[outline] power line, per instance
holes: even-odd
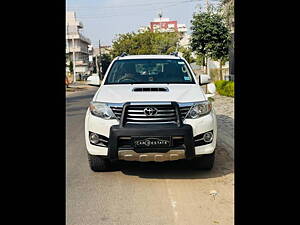
[[[137,15],[141,13],[144,13],[145,11],[137,11],[139,12],[134,12],[123,14],[100,14],[89,16],[78,16],[79,19],[85,19],[83,20],[89,19],[93,19],[91,20],[95,19],[99,20],[100,19],[113,17],[120,16],[124,16]],[[147,13],[148,12],[156,10],[161,9],[161,7],[157,8],[153,8],[149,10],[146,10]],[[174,4],[167,5],[164,7],[172,7],[180,4],[181,3],[178,3]]]
[[[110,6],[70,6],[68,7],[67,5],[67,8],[80,9],[97,9],[97,7],[102,8],[100,9],[114,8],[118,8],[135,7],[144,6],[156,4],[157,5],[161,4],[178,3],[191,2],[195,2],[198,0],[183,0],[179,1],[175,1],[161,2],[163,1],[147,3],[139,4],[135,4],[127,5],[129,4],[124,5]]]
[[[102,12],[98,14],[92,15],[91,14],[87,15],[80,15],[76,16],[80,19],[89,20],[95,20],[102,19],[119,16],[124,16],[137,15],[140,13],[144,13],[145,11],[144,9],[144,11],[140,11],[136,12],[136,11],[124,14],[120,13],[115,13],[115,14],[111,12]],[[182,1],[177,1],[176,3],[164,5],[163,7],[171,7],[184,3],[197,3],[196,1],[192,0],[186,0]],[[158,7],[160,8],[153,8],[149,10],[149,6],[146,11],[146,12],[151,12],[149,11],[157,10],[162,8],[162,6]],[[220,1],[218,0],[210,0],[213,1]],[[167,2],[163,3],[166,4]],[[199,0],[198,1],[199,3]]]

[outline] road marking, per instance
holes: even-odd
[[[168,196],[170,200],[173,211],[174,219],[175,224],[178,224],[178,213],[176,207],[176,203],[177,203],[174,198],[174,194],[173,194],[169,185],[168,179],[166,179],[167,187]]]

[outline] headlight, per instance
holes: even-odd
[[[204,102],[199,102],[194,104],[191,108],[189,112],[186,117],[186,118],[191,119],[195,119],[208,114],[211,111],[212,107],[211,102],[209,101],[202,101]]]
[[[107,120],[112,119],[116,119],[115,115],[114,114],[109,106],[106,105],[108,104],[96,102],[91,102],[89,108],[92,114],[93,115]]]

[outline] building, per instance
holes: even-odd
[[[151,21],[149,26],[141,26],[138,30],[139,33],[142,33],[149,30],[152,32],[179,32],[183,34],[184,34],[187,32],[187,28],[185,24],[178,24],[178,22],[174,20],[170,20],[170,18],[165,18],[160,16],[163,14],[158,15],[161,17],[157,18],[156,18],[152,21]]]
[[[170,21],[170,19],[168,18],[157,18],[150,22],[150,31],[153,32],[176,32],[178,31],[177,22],[178,21]]]
[[[187,48],[191,45],[190,44],[191,35],[187,34],[184,34],[182,38],[179,43],[179,46]]]
[[[168,19],[170,18],[165,18],[161,17],[160,18],[156,18],[151,22],[150,23],[150,31],[153,32],[157,31],[162,32],[176,32],[185,33],[187,32],[187,28],[185,24],[178,24],[177,21],[173,20]]]
[[[186,34],[185,33],[187,32],[187,28],[185,24],[177,24],[178,32]]]
[[[76,19],[76,15],[75,12],[67,12],[66,25],[66,53],[67,65],[69,65],[71,60],[72,61],[74,66],[73,67],[76,74],[76,79],[78,79],[80,73],[81,75],[89,73],[89,46],[91,43],[90,39],[89,39],[83,35],[81,29],[83,28],[83,24],[79,21]]]
[[[138,29],[138,33],[143,33],[150,30],[149,26],[142,26]]]

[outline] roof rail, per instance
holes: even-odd
[[[171,53],[170,54],[170,55],[174,55],[174,56],[178,57],[178,52],[173,52]]]
[[[124,52],[119,56],[122,57],[129,55],[125,52]]]

